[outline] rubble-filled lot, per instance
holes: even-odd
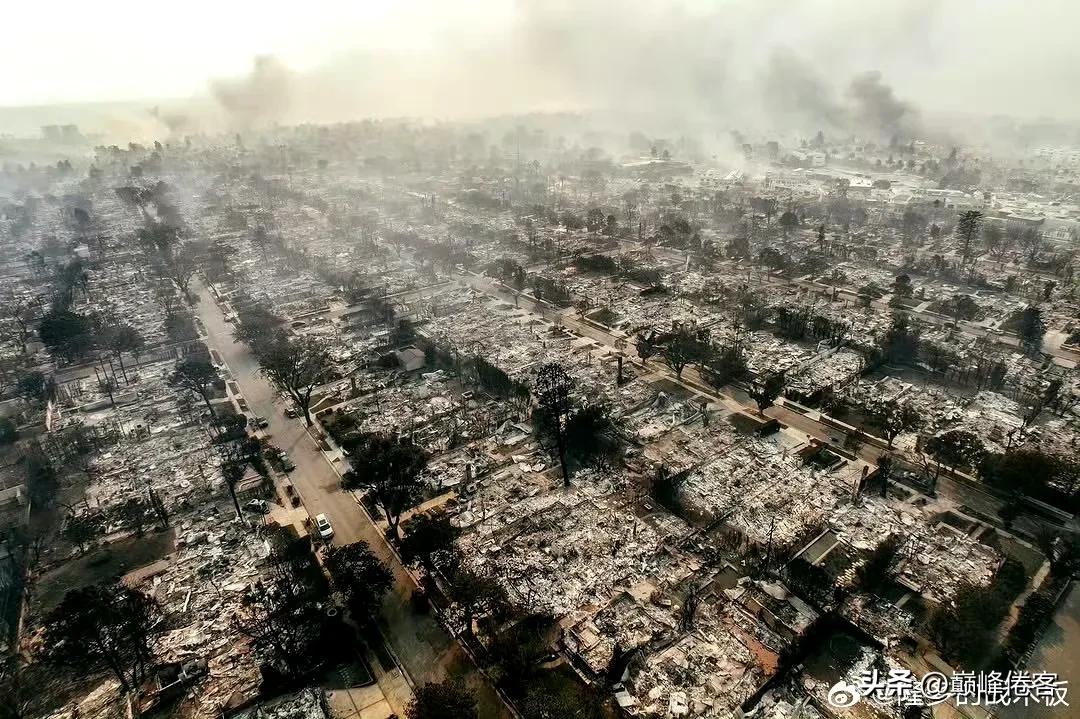
[[[46,266],[23,278],[8,277],[40,300],[32,320],[36,326],[34,363],[19,372],[38,372],[44,387],[23,400],[27,408],[17,416],[25,436],[19,450],[38,461],[38,478],[54,472],[62,478],[55,497],[35,495],[34,523],[55,532],[32,570],[41,587],[29,602],[24,624],[28,646],[40,641],[40,624],[68,592],[117,580],[158,600],[166,627],[154,627],[152,676],[163,677],[168,667],[182,667],[196,678],[173,709],[175,717],[218,717],[226,704],[257,697],[262,683],[258,657],[229,619],[244,603],[243,594],[264,575],[268,547],[258,515],[237,516],[222,469],[222,445],[230,440],[211,419],[237,412],[223,387],[225,379],[207,380],[206,399],[176,386],[170,379],[180,359],[210,359],[197,337],[199,329],[189,318],[184,337],[170,331],[168,318],[181,314],[190,318],[189,300],[153,266],[136,236],[158,220],[121,203],[111,184],[87,189],[72,185],[66,190],[85,194],[95,232],[42,260]],[[36,699],[50,716],[104,717],[125,709],[118,683],[88,664],[73,675],[56,667],[53,686]],[[68,237],[73,231],[60,212],[43,215],[26,250],[53,242],[41,233]],[[52,315],[67,321],[56,333],[81,331],[65,345],[51,339],[45,322]],[[111,346],[110,330],[121,327],[130,334],[125,345]],[[50,708],[53,701],[77,691],[66,709]],[[132,702],[152,701],[156,693],[149,688]],[[200,225],[193,214],[186,230],[197,232]],[[44,425],[27,432],[34,420]]]
[[[829,516],[829,527],[837,538],[857,550],[867,552],[879,546],[887,537],[895,535],[904,538],[893,576],[933,602],[947,602],[960,584],[967,583],[984,586],[990,582],[1002,558],[997,551],[969,537],[942,520],[940,511],[907,503],[887,502],[875,497],[866,497],[860,503],[847,506]]]
[[[664,560],[658,550],[663,537],[650,524],[642,522],[615,497],[584,496],[578,495],[554,497],[542,508],[536,506],[525,516],[511,523],[505,514],[499,518],[504,525],[485,534],[482,526],[461,541],[477,567],[490,566],[496,575],[505,577],[512,594],[532,610],[553,611],[559,616],[601,600],[613,585],[632,585],[655,571],[655,563]]]
[[[78,357],[5,333],[3,355],[25,370],[41,366],[56,385],[43,403],[12,383],[5,394],[22,426],[45,425],[36,442],[58,461],[81,464],[64,523],[93,522],[97,543],[119,549],[152,530],[168,551],[124,578],[160,601],[169,623],[154,645],[159,663],[205,670],[180,702],[179,716],[217,716],[226,704],[260,692],[259,657],[227,618],[246,612],[245,595],[263,578],[270,549],[258,515],[236,522],[213,423],[200,399],[169,384],[177,360],[198,351],[200,325],[181,338],[168,319],[191,314],[185,284],[148,260],[155,250],[139,231],[175,211],[198,258],[188,270],[230,316],[257,304],[279,316],[286,335],[325,347],[333,366],[313,390],[311,437],[345,470],[342,447],[367,432],[409,438],[428,458],[403,527],[429,509],[448,512],[463,566],[504,589],[515,615],[551,615],[560,630],[553,645],[586,680],[599,683],[621,673],[614,701],[633,716],[734,715],[783,665],[778,659],[818,626],[822,613],[782,576],[794,557],[809,557],[847,592],[836,613],[892,647],[922,631],[913,612],[948,607],[963,586],[989,589],[1006,555],[987,529],[1009,498],[978,490],[979,513],[963,514],[965,476],[934,498],[934,487],[901,488],[932,440],[956,430],[976,436],[987,453],[1039,448],[1067,458],[1078,446],[1076,358],[1064,340],[1075,331],[1075,286],[1049,250],[1025,263],[988,256],[961,257],[952,214],[920,193],[938,188],[914,173],[893,189],[858,185],[840,198],[832,168],[784,177],[781,195],[766,178],[640,177],[636,162],[584,165],[579,151],[544,145],[521,179],[490,138],[472,139],[458,129],[387,124],[365,128],[277,129],[259,145],[196,138],[192,148],[170,147],[162,175],[171,201],[149,213],[110,185],[150,192],[157,182],[130,172],[133,161],[154,166],[150,150],[103,151],[109,182],[84,190],[74,179],[58,182],[50,211],[32,209],[35,226],[15,237],[18,211],[4,212],[6,289],[15,304],[34,297],[36,322],[57,294],[70,293],[70,311],[135,329],[143,345],[115,353],[95,344]],[[558,453],[537,414],[536,369],[555,361],[565,370],[578,406],[602,409],[617,450],[601,460],[577,462],[564,483]],[[447,593],[438,617],[482,655],[511,621],[462,624],[470,613],[444,573],[424,588]],[[805,696],[824,697],[824,681],[771,687],[755,717],[817,716]],[[692,331],[713,357],[690,356],[684,373],[667,344],[646,357],[636,340],[678,330]],[[880,590],[857,582],[873,555],[891,536],[903,539]],[[95,233],[78,226],[56,197],[86,191],[93,200]],[[107,716],[118,687],[104,680],[79,703],[81,716]],[[905,404],[918,417],[886,441],[882,405]],[[253,710],[249,716],[320,716],[312,693],[291,706]],[[738,353],[730,376],[711,390],[709,362],[721,348]],[[883,497],[872,496],[868,478],[885,455],[907,466],[881,481]],[[1045,336],[1022,338],[1023,313],[1037,304]],[[236,386],[214,387],[210,401],[225,413],[235,411]],[[423,151],[441,147],[440,131],[461,142],[430,165]],[[49,559],[59,565],[85,548],[65,545]],[[762,384],[774,376],[784,381],[773,397]],[[912,236],[910,211],[928,216]],[[915,337],[895,338],[902,319]]]
[[[707,602],[699,610],[695,628],[670,645],[647,656],[642,669],[632,680],[632,689],[636,704],[630,711],[646,716],[665,711],[672,714],[689,711],[697,713],[722,715],[736,710],[771,673],[760,654],[748,646],[751,642],[726,614],[723,603],[717,605]]]

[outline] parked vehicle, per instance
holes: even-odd
[[[288,453],[276,445],[268,444],[264,449],[264,454],[271,465],[276,471],[287,473],[295,470],[295,465]]]
[[[321,513],[315,517],[315,525],[320,537],[324,540],[330,540],[334,535],[334,530],[329,520],[326,515]]]
[[[259,514],[267,514],[270,510],[270,505],[266,500],[260,499],[253,499],[243,505],[243,508],[248,511]]]
[[[255,428],[259,429],[263,429],[269,426],[269,421],[265,417],[253,415],[249,417],[249,425]]]

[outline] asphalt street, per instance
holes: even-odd
[[[309,434],[302,419],[288,419],[284,413],[287,406],[270,383],[260,374],[258,362],[247,347],[233,338],[232,329],[207,288],[197,284],[196,289],[200,297],[197,313],[207,333],[206,342],[224,361],[241,391],[252,413],[267,418],[272,442],[289,453],[296,466],[289,477],[311,516],[325,512],[335,529],[334,545],[364,541],[391,570],[394,580],[393,588],[385,597],[379,623],[388,645],[414,685],[450,677],[462,679],[476,694],[482,719],[493,719],[509,716],[503,702],[456,640],[430,615],[413,612],[410,599],[417,582],[404,568],[384,538],[383,530],[373,522],[351,493],[341,489],[338,473]]]

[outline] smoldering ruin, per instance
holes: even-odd
[[[955,688],[972,672],[1051,672],[1065,693],[1077,667],[1052,643],[1076,640],[1074,575],[1080,566],[1080,299],[1075,271],[1080,244],[1080,107],[1062,84],[1075,49],[1066,24],[1011,5],[991,19],[944,3],[734,3],[722,7],[593,1],[444,7],[418,1],[383,11],[312,6],[285,19],[221,7],[202,56],[165,60],[171,38],[127,75],[140,89],[126,96],[102,65],[84,75],[100,103],[0,110],[0,415],[0,689],[12,719],[146,717],[282,719],[708,717],[1013,716],[987,696],[904,707],[869,695],[847,710],[832,694],[868,673],[951,676]],[[26,71],[46,87],[75,88],[79,66],[57,80],[45,62]],[[100,17],[101,36],[141,43],[138,35]],[[6,91],[27,105],[37,96],[16,79]],[[1014,37],[1040,27],[1041,54]]]

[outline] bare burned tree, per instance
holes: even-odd
[[[216,368],[206,357],[191,357],[180,362],[169,378],[169,382],[172,386],[190,391],[200,396],[203,400],[212,417],[216,414],[210,399],[210,387],[220,378]]]
[[[110,352],[117,360],[120,366],[125,382],[129,382],[123,360],[123,354],[127,353],[136,357],[141,353],[145,345],[142,335],[134,328],[126,323],[113,324],[106,328],[100,340],[102,346]]]
[[[263,374],[294,400],[303,413],[308,426],[314,424],[310,412],[312,394],[315,388],[328,382],[334,377],[334,365],[323,343],[314,338],[292,339],[282,334],[274,341],[260,348],[257,352]]]
[[[574,380],[560,363],[550,363],[542,365],[537,371],[533,391],[538,403],[538,411],[544,415],[538,419],[548,426],[555,441],[565,486],[570,486],[570,477],[567,462],[567,441],[566,430],[573,408],[572,394],[574,387]]]
[[[295,681],[308,677],[320,667],[321,657],[318,647],[326,626],[326,612],[322,605],[326,595],[318,583],[319,575],[311,566],[312,559],[309,549],[301,543],[282,534],[270,535],[271,549],[267,574],[248,590],[242,607],[232,616],[232,627],[251,639],[256,651],[265,663],[287,680]]]
[[[1,302],[3,312],[9,323],[9,330],[6,335],[18,344],[22,352],[26,352],[28,342],[32,334],[31,324],[38,311],[38,300],[33,297],[13,297]]]
[[[194,246],[189,243],[162,257],[158,264],[158,271],[160,275],[173,283],[183,298],[187,299],[191,297],[190,292],[190,283],[197,271],[196,252]]]
[[[342,477],[345,488],[367,490],[386,518],[390,533],[395,540],[400,540],[399,524],[402,513],[418,501],[422,487],[421,473],[427,462],[427,453],[409,440],[384,433],[371,433],[363,435],[345,445],[352,469]]]
[[[116,678],[125,694],[136,691],[152,666],[154,657],[149,644],[161,614],[159,605],[153,598],[120,584],[92,586],[69,591],[56,609],[49,613],[44,620],[46,643],[46,660],[84,670],[88,667],[104,665]]]

